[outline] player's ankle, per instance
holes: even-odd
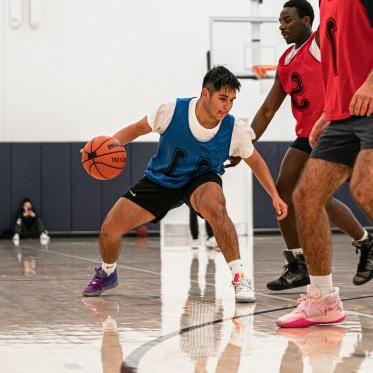
[[[287,249],[287,250],[292,252],[295,258],[298,255],[302,255],[303,253],[303,249],[301,248],[295,248],[293,249]]]
[[[110,276],[115,271],[116,267],[116,263],[108,263],[102,262],[102,268],[107,275],[108,276]]]
[[[237,259],[237,260],[232,261],[228,263],[228,265],[230,269],[231,273],[234,278],[237,277],[234,275],[239,274],[244,274],[244,267],[242,263],[241,259]]]
[[[323,297],[330,294],[334,292],[334,290],[332,280],[332,274],[327,274],[329,275],[319,276],[314,276],[310,275],[310,284],[320,290],[320,296]]]

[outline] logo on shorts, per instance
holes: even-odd
[[[135,197],[136,195],[136,193],[133,193],[132,190],[130,190],[130,194]]]

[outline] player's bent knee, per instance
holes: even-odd
[[[301,185],[297,186],[299,187],[296,187],[292,194],[292,199],[295,206],[299,206],[300,208],[304,207],[307,203],[307,200],[308,196],[307,189],[305,188]]]
[[[115,233],[102,230],[101,231],[99,236],[100,242],[105,242],[107,243],[114,242],[121,239],[122,235],[115,232]]]
[[[101,227],[100,236],[101,237],[105,239],[111,239],[120,237],[127,232],[123,232],[121,228],[120,230],[115,224],[111,224],[109,220],[110,219],[105,219]]]
[[[359,202],[361,205],[365,205],[369,203],[372,203],[373,198],[373,194],[370,190],[370,186],[361,181],[360,182],[352,183],[354,184],[350,185],[351,194],[355,200]]]
[[[216,203],[214,203],[210,204],[206,206],[205,207],[203,214],[205,219],[209,221],[219,221],[225,219],[227,212],[225,203],[223,201]]]

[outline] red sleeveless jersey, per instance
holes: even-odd
[[[321,0],[320,9],[320,33],[321,49],[322,71],[326,97],[325,102],[326,118],[329,120],[339,120],[347,118],[351,116],[349,112],[349,104],[354,94],[366,79],[373,68],[373,29],[370,25],[367,11],[361,0]]]
[[[314,32],[309,39],[295,55],[289,63],[285,64],[286,57],[294,47],[292,46],[286,50],[279,60],[277,71],[278,77],[285,92],[291,96],[292,109],[293,115],[297,121],[296,126],[296,135],[299,137],[308,137],[315,123],[319,119],[324,107],[324,91],[322,85],[321,63],[310,53],[310,48],[311,44],[316,37]]]

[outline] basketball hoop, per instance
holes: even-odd
[[[255,75],[257,79],[264,79],[273,77],[271,73],[271,76],[268,75],[268,72],[272,71],[276,71],[277,67],[276,65],[253,65],[252,68],[252,70]]]

